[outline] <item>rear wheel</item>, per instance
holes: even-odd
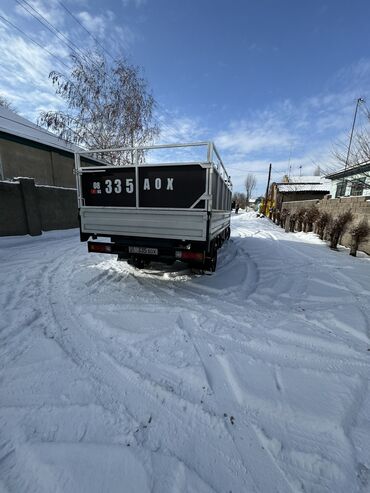
[[[149,265],[150,261],[144,259],[140,257],[133,257],[132,261],[132,265],[137,268],[139,269],[143,269],[145,267]]]
[[[214,248],[212,251],[210,256],[208,257],[206,257],[204,264],[204,270],[212,272],[215,272],[217,265],[217,248]]]

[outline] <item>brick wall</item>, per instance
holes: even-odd
[[[340,244],[348,247],[350,245],[351,237],[349,231],[353,224],[360,222],[363,218],[367,219],[370,226],[370,198],[365,196],[355,197],[344,197],[332,199],[329,194],[321,200],[311,200],[291,202],[283,204],[283,207],[292,213],[302,207],[306,208],[311,206],[316,205],[320,212],[327,212],[334,218],[340,214],[350,209],[354,218],[352,223],[347,228],[340,241]],[[359,249],[370,255],[370,239],[369,237],[360,244]]]

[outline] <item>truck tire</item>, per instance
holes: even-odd
[[[214,248],[212,251],[211,255],[205,259],[204,266],[204,270],[206,271],[215,272],[217,265],[217,248]]]
[[[148,266],[150,262],[147,260],[142,259],[144,258],[138,257],[134,257],[132,261],[132,265],[138,269],[142,269],[147,266]]]

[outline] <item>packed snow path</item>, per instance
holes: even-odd
[[[0,371],[0,492],[152,492],[156,493],[257,492],[370,492],[370,261],[366,258],[351,258],[346,251],[332,252],[312,234],[288,234],[265,219],[257,219],[252,213],[233,217],[232,239],[220,250],[218,270],[213,276],[195,276],[179,264],[171,268],[157,266],[140,271],[107,255],[88,254],[76,231],[51,232],[35,238],[23,237],[0,238]]]

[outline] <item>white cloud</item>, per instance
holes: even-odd
[[[272,117],[264,121],[262,116],[258,121],[250,122],[243,120],[237,122],[233,122],[228,129],[220,132],[215,138],[219,146],[228,151],[231,151],[237,154],[242,154],[247,155],[253,152],[268,152],[277,148],[279,151],[289,149],[295,139],[293,134],[280,122]]]
[[[12,49],[4,49],[2,55],[2,63],[0,67],[0,72],[1,82],[0,91],[9,95],[11,94],[13,100],[17,100],[20,112],[27,107],[30,107],[42,99],[44,94],[50,96],[54,92],[48,79],[48,75],[52,68],[61,68],[60,64],[52,61],[50,55],[34,44],[23,39],[22,37],[12,33],[7,29],[0,29],[0,44],[5,47]],[[57,98],[54,96],[56,102]],[[23,101],[22,105],[19,104]]]
[[[100,42],[110,49],[106,50],[110,52],[121,52],[122,48],[127,49],[133,44],[136,39],[136,36],[130,27],[124,24],[116,24],[116,15],[111,10],[107,10],[102,14],[92,14],[85,10],[75,15],[81,22],[85,29],[91,33],[95,37],[103,41]],[[89,38],[89,42],[93,41]]]
[[[198,119],[184,116],[181,117],[170,113],[159,115],[158,122],[161,128],[160,140],[164,143],[183,143],[201,140],[203,140],[207,132],[206,128],[202,127]]]
[[[105,34],[107,28],[110,24],[112,22],[110,18],[110,14],[102,15],[93,15],[86,11],[81,11],[76,16],[81,22],[85,28],[93,34],[101,38],[103,38]]]
[[[37,17],[37,12],[45,19],[50,23],[59,28],[63,26],[64,22],[64,16],[65,12],[60,5],[57,0],[27,0],[28,5],[24,4],[25,9],[19,4],[15,6],[15,12],[26,19],[30,19],[30,14],[25,11],[27,10]]]
[[[340,83],[337,83],[336,90],[325,90],[320,94],[303,99],[298,102],[284,100],[256,111],[251,111],[242,120],[229,122],[222,130],[212,134],[210,129],[206,127],[200,118],[182,117],[179,113],[160,118],[160,123],[164,122],[165,126],[161,138],[161,142],[173,142],[199,140],[214,140],[228,169],[232,176],[235,190],[242,191],[245,175],[250,172],[256,173],[258,184],[257,193],[263,193],[266,185],[268,165],[271,161],[273,165],[273,180],[279,180],[291,169],[291,173],[311,175],[318,164],[322,170],[328,170],[342,166],[333,158],[333,148],[339,142],[347,142],[355,106],[356,98],[362,95],[370,79],[370,65],[367,73],[367,64],[360,60],[359,65],[354,65],[344,78],[344,71],[339,74]],[[365,117],[359,113],[357,123],[359,125],[368,123]],[[353,74],[362,74],[354,83]]]
[[[48,77],[51,70],[56,70],[62,73],[68,74],[68,70],[65,65],[70,66],[70,48],[64,43],[65,39],[61,34],[56,36],[18,5],[15,5],[12,12],[9,8],[6,13],[0,10],[0,14],[25,33],[23,34],[14,27],[0,19],[0,42],[2,49],[2,53],[0,69],[0,92],[13,102],[23,116],[35,120],[40,109],[59,109],[65,105],[59,97],[55,95],[55,91]],[[103,14],[92,14],[88,9],[88,4],[86,0],[79,0],[71,8],[72,12],[92,34],[102,40],[101,44],[108,48],[109,52],[113,54],[122,52],[122,48],[126,48],[135,41],[135,37],[129,26],[118,22],[113,11],[105,10]],[[57,0],[27,0],[35,10],[27,7],[37,18],[37,11],[70,40],[83,50],[96,48],[95,42],[77,22],[62,8]],[[37,42],[40,46],[32,42],[30,38]]]

